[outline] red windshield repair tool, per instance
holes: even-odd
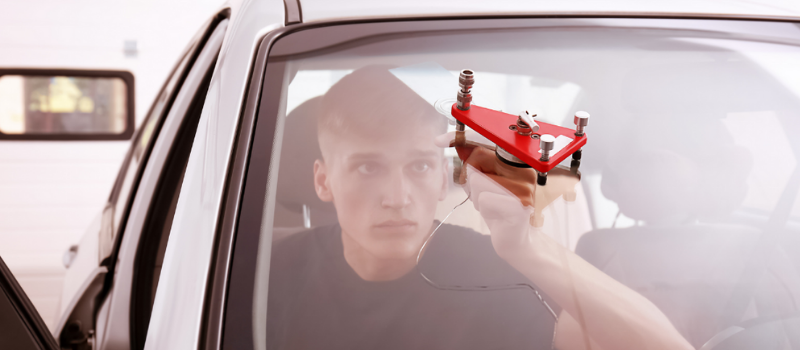
[[[451,112],[457,121],[454,144],[460,157],[464,162],[471,152],[467,147],[464,126],[468,126],[497,145],[495,152],[499,159],[509,165],[522,168],[533,168],[538,172],[537,183],[544,186],[547,180],[547,173],[572,154],[571,172],[577,173],[582,153],[581,148],[588,142],[584,129],[588,124],[589,114],[580,110],[574,116],[575,130],[543,122],[536,123],[533,119],[536,115],[531,115],[526,111],[520,112],[518,116],[473,105],[471,91],[474,81],[474,71],[465,68],[459,75],[459,90],[457,94],[457,102],[453,104]]]

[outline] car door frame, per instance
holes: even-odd
[[[8,301],[12,309],[15,309],[20,328],[26,329],[35,347],[39,349],[54,350],[60,349],[55,339],[50,333],[47,326],[30,300],[19,284],[2,258],[0,256],[0,303]],[[10,315],[3,313],[0,317],[7,317]],[[3,327],[0,332],[4,332],[9,329]]]

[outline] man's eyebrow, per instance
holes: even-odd
[[[377,153],[372,153],[366,152],[368,153],[355,153],[348,156],[347,157],[348,160],[367,160],[372,159],[381,158],[381,155]]]

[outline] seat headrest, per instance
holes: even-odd
[[[663,148],[652,148],[628,153],[621,159],[609,162],[603,172],[601,187],[604,196],[618,204],[621,212],[627,217],[651,223],[677,223],[692,219],[705,219],[725,216],[741,204],[747,192],[747,179],[752,163],[752,157],[747,149],[734,145],[716,147],[713,157],[697,159]]]
[[[279,206],[278,210],[284,209],[283,216],[276,212],[275,219],[275,226],[303,226],[303,205],[310,211],[311,227],[336,223],[336,213],[332,203],[320,201],[315,191],[313,169],[315,160],[322,159],[317,133],[317,125],[316,116],[321,104],[322,96],[307,100],[288,114],[285,121],[283,139],[279,169],[276,202]]]

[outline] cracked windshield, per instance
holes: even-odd
[[[726,22],[731,32],[708,32],[698,21],[619,20],[624,30],[593,20],[555,21],[536,27],[366,37],[308,52],[290,51],[272,60],[285,71],[280,113],[259,252],[256,297],[269,311],[252,316],[264,326],[253,337],[269,349],[361,348],[534,349],[786,349],[800,346],[800,212],[799,139],[789,132],[800,128],[800,28],[787,23],[782,38],[768,37],[757,23]]]

